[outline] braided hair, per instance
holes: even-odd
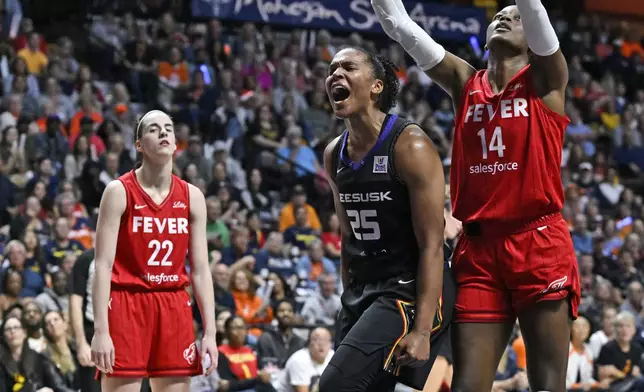
[[[397,74],[398,68],[391,60],[384,56],[377,55],[362,47],[356,46],[347,46],[342,49],[353,49],[364,54],[367,62],[372,69],[374,77],[382,81],[384,87],[377,100],[377,106],[380,111],[387,113],[397,105],[397,98],[400,91],[400,83]]]

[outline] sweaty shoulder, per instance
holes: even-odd
[[[394,149],[394,158],[396,175],[406,184],[411,179],[409,173],[422,172],[421,168],[428,169],[436,162],[440,163],[440,159],[437,151],[433,143],[427,134],[416,124],[410,124],[402,131],[395,144]]]
[[[337,145],[340,141],[342,137],[342,134],[332,140],[325,148],[323,157],[324,159],[324,167],[330,179],[333,179],[333,155],[335,151]]]

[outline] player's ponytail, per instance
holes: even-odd
[[[343,48],[353,49],[361,52],[365,55],[367,62],[371,67],[375,78],[383,81],[383,90],[380,94],[377,101],[377,106],[380,111],[387,113],[396,106],[398,96],[400,89],[400,83],[397,75],[398,67],[390,60],[386,57],[377,55],[364,48],[357,46],[347,46]]]
[[[400,82],[397,74],[398,68],[390,59],[384,56],[377,56],[376,58],[381,65],[383,74],[379,79],[383,80],[384,87],[382,92],[379,97],[378,102],[379,108],[381,111],[386,113],[396,106],[398,96],[400,89]]]

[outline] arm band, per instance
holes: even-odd
[[[399,43],[424,72],[434,67],[442,61],[446,53],[445,49],[431,38],[421,27],[410,18],[404,7],[401,0],[371,0],[372,6],[380,22],[383,29],[389,37]]]
[[[559,48],[559,42],[555,30],[551,24],[546,10],[540,0],[515,0],[520,14],[526,39],[532,52],[539,56],[549,56],[555,53]]]

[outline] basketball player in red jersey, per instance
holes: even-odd
[[[490,52],[487,69],[478,71],[463,60],[447,52],[410,18],[400,0],[370,0],[386,33],[404,47],[420,68],[452,97],[456,112],[450,186],[454,217],[463,222],[463,232],[454,253],[452,266],[459,288],[456,303],[453,337],[454,363],[453,391],[490,391],[497,367],[517,316],[526,345],[529,380],[533,391],[565,391],[565,375],[567,366],[571,319],[576,317],[580,294],[577,265],[568,229],[560,214],[564,199],[559,167],[565,129],[569,121],[564,112],[565,89],[568,81],[567,65],[554,30],[540,0],[516,0],[516,6],[509,6],[497,13],[487,30],[487,46]]]
[[[164,112],[153,110],[142,117],[136,129],[136,148],[143,158],[141,166],[107,185],[101,201],[97,230],[93,303],[95,322],[95,332],[92,342],[92,359],[103,374],[102,391],[139,392],[143,377],[149,377],[153,391],[185,392],[189,390],[190,377],[202,372],[202,362],[208,367],[207,374],[215,369],[218,356],[215,339],[214,302],[213,286],[208,264],[206,233],[206,209],[204,196],[197,188],[172,175],[173,156],[176,146],[173,121]],[[185,261],[188,255],[190,259],[192,284],[204,322],[204,335],[201,345],[201,358],[198,357],[193,328],[190,298],[186,290],[190,280],[186,272]]]

